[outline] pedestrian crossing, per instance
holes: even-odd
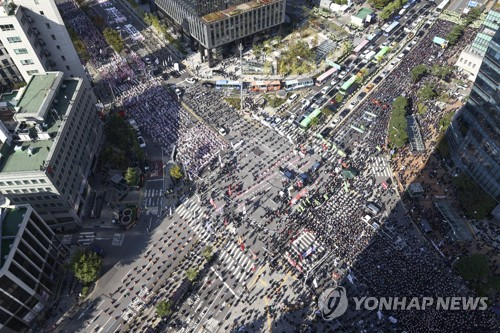
[[[379,156],[373,157],[373,155],[370,159],[370,163],[372,166],[372,170],[374,173],[376,177],[380,177],[387,178],[391,176],[391,174],[387,159],[383,156]]]
[[[325,249],[318,241],[314,233],[308,231],[304,231],[292,242],[290,251],[287,251],[285,254],[286,259],[301,272],[308,269],[312,267],[316,259],[318,259],[324,251]]]
[[[144,198],[143,200],[143,204],[146,210],[146,213],[158,215],[158,213],[160,209],[159,207],[163,207],[164,196],[163,195],[163,189],[147,189],[145,192]]]
[[[251,277],[251,276],[255,270],[255,264],[254,260],[248,257],[238,244],[230,242],[220,254],[218,258],[221,265],[221,271],[231,274],[232,280],[238,286],[242,286],[243,282],[244,281]]]
[[[81,232],[79,235],[77,243],[80,245],[89,245],[92,243],[93,243],[95,236],[96,238],[96,233],[94,232]]]

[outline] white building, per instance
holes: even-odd
[[[11,90],[13,84],[24,81],[16,66],[13,62],[12,59],[7,51],[3,45],[0,40],[0,93]]]
[[[30,77],[27,86],[18,91],[0,96],[0,115],[5,128],[0,126],[0,192],[15,204],[31,204],[50,226],[57,229],[73,229],[80,224],[80,216],[88,189],[88,177],[97,162],[103,131],[94,102],[94,95],[81,78],[64,78],[63,72],[47,72],[43,74],[34,74]]]
[[[11,333],[25,332],[32,328],[39,317],[52,306],[53,301],[57,298],[57,291],[63,275],[63,262],[70,253],[43,220],[29,205],[15,206],[1,205],[0,210],[0,327],[0,332]]]
[[[26,82],[29,82],[29,75],[51,71],[61,71],[68,77],[76,77],[87,78],[86,72],[79,59],[54,0],[0,0],[0,40]]]

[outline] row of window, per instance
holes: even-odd
[[[31,59],[25,59],[23,60],[22,60],[19,62],[23,65],[30,65],[34,64],[34,61]]]
[[[47,182],[47,180],[42,178],[43,179],[27,179],[20,181],[22,180],[8,181],[0,181],[0,187],[3,186],[23,185],[40,184],[46,184]]]
[[[17,203],[29,203],[32,207],[36,209],[54,207],[64,207],[64,204],[61,202],[40,203],[33,203],[35,202],[29,200],[29,198],[25,197],[17,197],[19,198],[14,197],[13,199],[12,197],[12,202]]]
[[[0,30],[3,31],[10,31],[14,30],[14,26],[11,24],[8,24],[4,25],[0,25]]]

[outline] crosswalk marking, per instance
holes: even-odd
[[[374,157],[372,156],[370,159],[372,169],[376,177],[382,177],[386,178],[391,176],[390,170],[388,166],[388,162],[386,158],[382,156],[378,156]]]

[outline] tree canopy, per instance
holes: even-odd
[[[414,83],[418,82],[422,76],[426,74],[428,70],[427,66],[423,64],[421,64],[412,68],[411,73],[411,78]]]
[[[315,53],[310,49],[308,44],[301,40],[297,41],[292,43],[287,50],[283,52],[278,60],[278,73],[283,75],[284,74],[302,74],[310,72],[315,67],[314,62]]]
[[[179,165],[175,164],[176,165],[171,166],[170,171],[170,176],[175,179],[178,180],[182,178],[184,176],[181,169]]]
[[[453,45],[461,38],[463,34],[465,29],[464,26],[460,25],[455,25],[451,30],[446,37],[447,42],[448,40],[449,45]]]
[[[407,99],[399,95],[393,102],[392,107],[393,107],[389,124],[389,136],[388,140],[392,148],[399,148],[405,145],[408,139],[407,127],[406,110],[408,103]]]
[[[213,255],[213,247],[211,245],[207,245],[202,252],[202,256],[206,259],[207,262],[210,261]]]
[[[197,269],[193,268],[189,268],[186,272],[186,276],[188,280],[192,282],[195,281],[198,276],[199,272]]]
[[[156,314],[160,317],[164,317],[170,315],[172,312],[172,305],[170,301],[161,301],[157,303],[156,308]]]
[[[82,284],[86,285],[93,282],[97,280],[102,264],[102,259],[94,252],[77,251],[74,255],[71,266],[75,276]]]
[[[125,45],[124,41],[119,32],[115,30],[110,28],[106,28],[103,32],[103,35],[107,43],[118,53],[119,53],[124,49]]]
[[[125,180],[129,186],[137,186],[139,183],[140,178],[139,177],[139,171],[136,169],[138,168],[134,168],[128,167],[125,173]]]
[[[485,255],[479,254],[475,254],[470,256],[460,258],[456,264],[456,268],[459,273],[465,280],[470,281],[480,280],[490,275],[490,271],[488,263],[488,259]]]
[[[427,101],[433,99],[437,96],[437,94],[433,86],[429,84],[425,84],[418,92],[418,97],[423,100]]]

